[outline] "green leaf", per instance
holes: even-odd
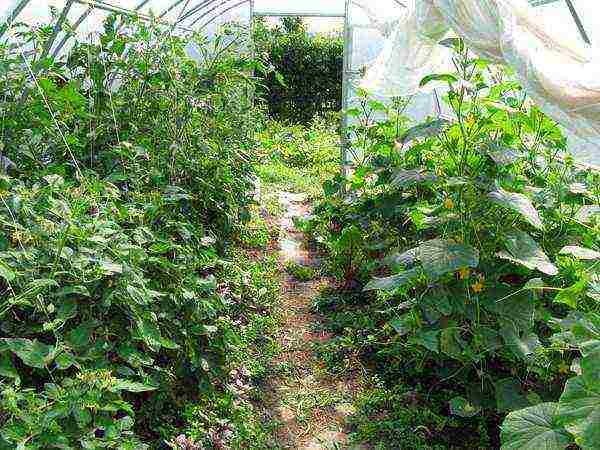
[[[154,360],[149,356],[139,351],[129,344],[124,344],[119,346],[117,350],[117,355],[133,367],[138,368],[142,366],[150,366],[154,364]]]
[[[434,181],[436,180],[436,176],[424,170],[421,169],[417,170],[402,170],[395,173],[391,182],[392,186],[400,188],[407,188],[423,182]]]
[[[416,262],[418,258],[418,248],[413,248],[398,254],[393,254],[385,258],[384,262],[388,265],[394,265],[392,264],[401,265],[407,267],[413,266]]]
[[[50,186],[53,188],[58,188],[64,185],[64,181],[65,182],[63,177],[57,174],[51,174],[43,177],[43,178],[48,184]]]
[[[579,259],[588,260],[593,260],[600,259],[600,252],[596,251],[590,249],[577,246],[566,246],[561,249],[559,253],[563,255],[570,255],[575,257]]]
[[[413,320],[411,314],[404,314],[404,315],[390,321],[389,323],[400,336],[403,336],[407,334],[412,331],[413,325]]]
[[[417,125],[407,130],[400,140],[402,144],[407,143],[417,138],[430,137],[440,134],[444,126],[449,122],[444,119],[438,119],[429,122]]]
[[[18,373],[12,362],[10,355],[3,352],[0,356],[0,376],[8,378],[12,378],[18,381],[20,378]]]
[[[521,409],[530,406],[529,402],[526,397],[521,391],[521,384],[518,380],[511,378],[506,378],[494,382],[497,407],[498,412],[509,412]]]
[[[560,303],[565,304],[569,306],[574,309],[578,309],[577,308],[579,301],[584,295],[586,291],[588,285],[588,281],[586,279],[582,279],[573,285],[567,288],[563,289],[558,293],[554,299],[554,303]]]
[[[398,288],[407,285],[419,276],[419,272],[415,268],[389,277],[381,278],[375,278],[366,285],[363,290],[366,291],[380,290],[389,291],[393,291]]]
[[[587,205],[581,207],[577,213],[575,219],[580,222],[586,224],[591,223],[595,217],[600,217],[600,205]]]
[[[536,350],[540,348],[541,344],[538,337],[535,333],[524,334],[521,338],[513,326],[506,326],[501,329],[500,333],[507,346],[516,356],[526,360],[531,355],[535,354]]]
[[[446,328],[441,331],[440,336],[440,348],[442,352],[454,358],[459,359],[462,355],[462,353],[465,348],[467,344],[466,343],[460,334],[460,330],[456,328]]]
[[[125,380],[118,380],[115,385],[111,387],[111,392],[118,392],[123,390],[125,391],[137,393],[144,392],[152,391],[157,389],[157,387],[136,382]]]
[[[563,427],[558,424],[558,405],[555,403],[542,403],[521,410],[510,413],[506,418],[501,428],[502,450],[564,450],[568,445],[572,443],[572,439]]]
[[[487,151],[487,153],[490,157],[497,165],[502,166],[507,166],[513,164],[520,159],[523,155],[522,153],[514,149],[507,147],[502,146],[498,144],[491,144]]]
[[[109,260],[105,259],[106,260],[101,260],[99,261],[99,265],[102,271],[105,275],[110,275],[119,274],[123,272],[123,266],[120,264],[115,263]]]
[[[506,245],[508,252],[501,251],[496,256],[524,266],[532,270],[536,269],[548,275],[554,275],[558,274],[558,268],[551,262],[547,256],[533,239],[527,233],[517,230],[507,236]]]
[[[481,409],[480,407],[471,404],[464,398],[459,396],[450,400],[450,411],[452,415],[454,415],[465,418],[470,418],[475,416],[480,413]]]
[[[436,330],[428,331],[420,330],[413,336],[409,340],[409,342],[422,346],[430,351],[435,353],[439,353],[440,349],[440,339],[439,341],[440,330]]]
[[[57,369],[62,370],[66,370],[73,366],[77,366],[77,362],[74,356],[67,352],[62,352],[56,357],[55,362]]]
[[[8,282],[12,282],[16,277],[16,273],[7,265],[4,262],[0,261],[0,277],[2,278]]]
[[[583,355],[586,356],[593,354],[598,354],[600,351],[600,314],[590,312],[583,315],[577,313],[577,315],[568,317],[575,317],[575,319],[571,322],[570,327],[578,345]]]
[[[420,82],[419,87],[423,87],[433,81],[442,81],[451,84],[457,82],[458,80],[454,75],[450,74],[432,74],[424,77]]]
[[[155,351],[158,351],[162,345],[162,337],[159,328],[154,324],[147,320],[139,319],[137,322],[137,327],[139,334],[141,338],[149,347]]]
[[[1,341],[5,343],[9,349],[11,351],[15,354],[28,366],[42,369],[49,365],[53,360],[57,351],[53,346],[49,346],[38,341],[20,338],[16,338],[14,339],[2,339]]]
[[[523,216],[526,221],[539,230],[545,229],[537,211],[529,199],[529,198],[522,194],[509,192],[501,188],[497,188],[497,190],[488,194],[488,197],[495,203],[500,206],[517,212]]]
[[[591,437],[598,433],[594,430],[600,427],[600,383],[597,382],[591,383],[585,379],[583,375],[568,380],[563,393],[560,398],[559,403],[560,420],[565,429],[574,434],[577,438],[578,443],[582,448],[591,450],[597,448],[598,441],[590,441]]]
[[[438,278],[447,273],[456,271],[462,268],[476,268],[479,264],[479,252],[474,248],[468,245],[460,244],[445,240],[436,239],[425,242],[419,246],[418,255],[424,269],[429,276],[433,278]]]

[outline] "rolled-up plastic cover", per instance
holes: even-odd
[[[382,96],[407,96],[419,92],[419,82],[426,74],[450,70],[448,51],[437,43],[448,31],[459,35],[474,52],[496,63],[510,66],[524,89],[543,111],[566,128],[572,154],[580,161],[600,166],[600,54],[599,47],[586,45],[566,28],[575,26],[573,22],[566,22],[558,27],[549,22],[543,9],[532,8],[525,0],[403,0],[405,13],[386,43],[383,51],[370,66],[360,84],[366,90]]]

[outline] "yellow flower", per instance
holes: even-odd
[[[563,362],[563,363],[560,364],[558,368],[559,373],[564,374],[569,374],[571,371],[569,366]]]
[[[467,268],[461,268],[459,271],[459,275],[460,279],[465,279],[469,276],[470,272],[471,271]]]
[[[445,199],[444,204],[445,208],[449,209],[453,209],[454,208],[454,204],[453,200],[449,197]]]
[[[480,275],[479,280],[471,286],[471,290],[472,289],[474,293],[479,293],[483,291],[485,287],[483,275]]]

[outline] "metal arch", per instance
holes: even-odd
[[[53,44],[61,30],[63,24],[66,19],[69,12],[75,0],[68,0],[63,9],[54,27],[52,34],[46,43],[40,56],[38,61],[43,61],[48,55]]]
[[[73,25],[72,27],[75,32],[83,22],[92,12],[94,8],[89,6],[87,9],[79,18]],[[52,53],[52,57],[56,57],[62,49],[71,36],[67,34],[59,43],[56,47]]]
[[[196,13],[201,11],[202,9],[207,7],[219,0],[202,0],[201,2],[196,4],[185,14],[181,17],[180,21],[186,20]]]
[[[2,37],[6,32],[19,15],[30,2],[30,0],[22,0],[13,10],[8,16],[4,24],[0,25],[0,37]]]
[[[219,17],[236,8],[250,2],[250,0],[243,0],[221,11],[209,20],[207,22],[203,23],[201,27],[199,27],[200,30],[203,29]],[[210,10],[204,13],[194,20],[189,26],[192,27],[198,22],[205,17],[219,8],[235,0],[225,0],[224,2],[214,7]]]

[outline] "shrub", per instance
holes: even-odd
[[[244,103],[244,91],[252,88],[247,76],[253,62],[236,54],[237,46],[225,44],[240,39],[235,30],[212,45],[195,38],[206,59],[202,66],[185,56],[185,41],[152,24],[119,21],[110,16],[98,41],[77,43],[67,58],[49,59],[33,85],[23,76],[20,55],[10,46],[1,47],[3,70],[0,77],[4,111],[1,120],[4,157],[16,162],[10,175],[0,177],[0,440],[0,448],[143,448],[171,434],[181,421],[181,399],[195,398],[200,390],[218,390],[227,373],[229,352],[239,339],[234,320],[245,312],[246,291],[250,288],[235,278],[223,259],[239,224],[245,219],[251,200],[253,146],[249,131],[250,103]],[[25,28],[22,39],[36,41],[45,37]]]
[[[288,20],[283,27],[267,28],[264,24],[259,22],[255,31],[255,36],[257,52],[274,71],[270,71],[261,81],[262,86],[259,90],[259,95],[266,101],[270,115],[275,118],[296,123],[309,123],[317,114],[341,110],[342,100],[343,57],[344,49],[343,39],[339,34],[310,36],[299,21]]]

